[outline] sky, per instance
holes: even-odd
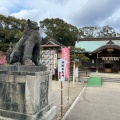
[[[77,28],[81,28],[85,26],[96,26],[100,27],[108,25],[111,27],[113,27],[116,31],[120,32],[120,0],[0,0],[0,14],[7,16],[13,16],[17,18],[24,19],[30,19],[37,22],[44,20],[46,18],[58,18],[62,19],[66,22],[71,24],[77,27]]]

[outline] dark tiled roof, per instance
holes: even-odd
[[[50,40],[45,44],[43,45],[57,45],[61,47],[66,47],[57,41],[53,39],[52,39]]]
[[[95,53],[100,51],[104,49],[109,49],[109,48],[113,49],[117,49],[120,50],[120,46],[115,44],[108,44],[104,45],[93,51],[90,53]]]
[[[111,40],[120,40],[120,37],[100,37],[98,38],[80,38],[76,41],[98,41]]]

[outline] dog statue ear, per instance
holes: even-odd
[[[30,19],[28,19],[28,22],[30,22]]]
[[[27,21],[28,25],[29,27],[31,23],[30,19],[29,18]]]

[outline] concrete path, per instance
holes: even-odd
[[[107,83],[103,83],[102,87],[86,87],[83,92],[79,98],[77,102],[70,112],[69,111],[68,116],[64,116],[63,118],[65,118],[62,120],[120,120],[120,83],[111,83],[105,82]]]

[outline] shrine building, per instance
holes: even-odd
[[[47,71],[51,71],[50,72],[53,76],[54,77],[58,78],[57,77],[57,73],[58,75],[57,70],[57,62],[59,58],[60,60],[61,56],[61,48],[64,47],[66,46],[64,46],[55,40],[53,39],[49,39],[47,43],[42,45],[41,46],[42,50],[41,51],[41,63],[45,65],[47,67]]]
[[[120,73],[120,37],[113,37],[115,38],[111,37],[113,38],[80,38],[77,42],[76,40],[75,47],[78,48],[84,48],[85,50],[85,54],[89,59],[90,60],[83,65],[88,68],[91,71],[101,72],[114,73]]]

